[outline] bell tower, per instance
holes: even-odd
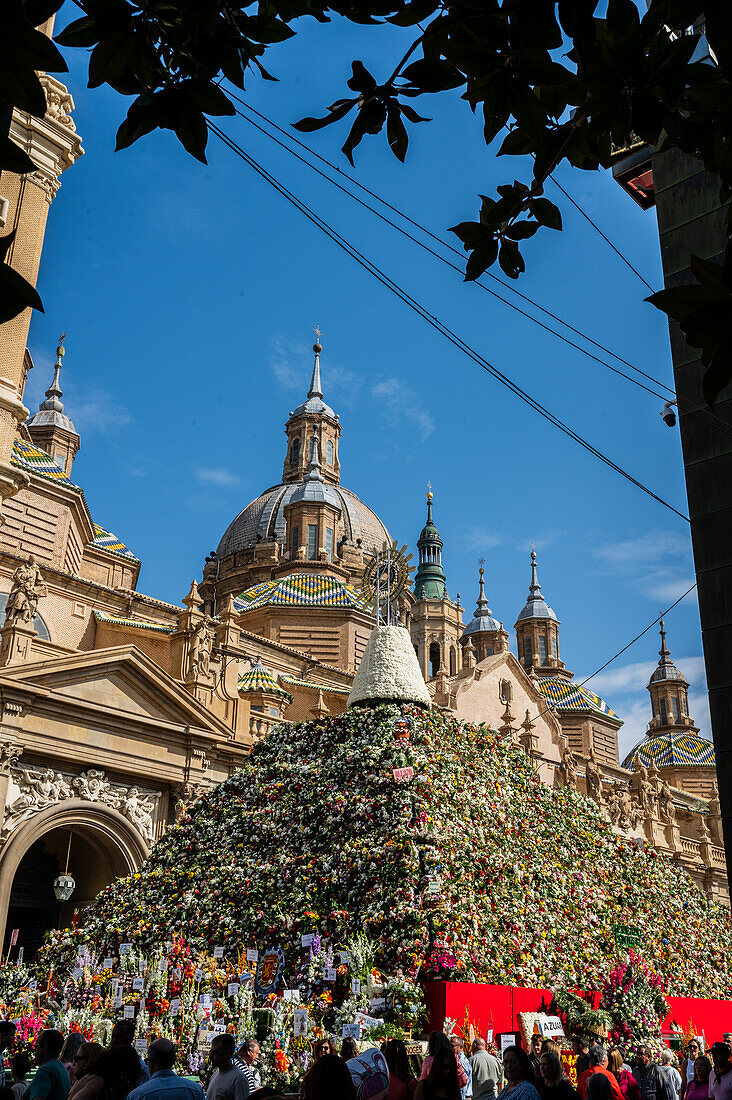
[[[532,546],[531,557],[531,580],[528,599],[515,624],[519,661],[527,672],[533,670],[538,675],[550,675],[554,677],[561,677],[571,680],[572,676],[559,657],[559,629],[560,621],[554,611],[547,604],[538,581],[537,555]]]
[[[419,562],[414,581],[415,602],[410,618],[410,632],[424,680],[437,676],[440,671],[453,676],[459,671],[462,661],[459,641],[463,630],[462,609],[459,603],[453,603],[448,594],[442,560],[443,543],[432,517],[433,494],[430,488],[427,494],[427,520],[418,540]]]
[[[697,733],[698,729],[689,714],[688,691],[689,685],[684,676],[671,660],[671,656],[666,644],[666,633],[664,621],[660,619],[661,647],[659,651],[659,662],[651,677],[647,687],[651,700],[652,717],[648,731],[649,736],[672,732]]]
[[[46,96],[47,109],[42,118],[14,108],[10,117],[8,135],[11,141],[26,152],[37,168],[26,174],[3,173],[0,182],[0,232],[4,237],[14,231],[14,239],[7,252],[6,262],[32,285],[36,285],[49,209],[60,185],[60,175],[84,153],[72,118],[73,100],[67,88],[49,73],[40,73],[39,78]],[[29,414],[22,401],[26,375],[30,361],[26,349],[31,313],[29,308],[3,324],[0,339],[0,503],[17,492],[25,482],[22,473],[9,462],[18,426]],[[38,28],[50,36],[53,24],[52,17]]]
[[[341,431],[339,416],[324,402],[320,366],[320,355],[322,351],[320,327],[316,327],[316,341],[313,347],[315,357],[311,381],[306,401],[291,412],[285,427],[287,438],[287,450],[283,467],[283,482],[303,481],[311,464],[314,432],[318,434],[320,447],[319,463],[322,479],[327,484],[337,485],[340,481],[340,468],[338,448]]]

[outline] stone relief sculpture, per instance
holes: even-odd
[[[47,590],[43,582],[41,572],[32,554],[27,562],[21,563],[15,571],[6,608],[5,623],[32,623],[37,612],[39,599],[47,595]]]
[[[672,826],[676,824],[676,809],[673,803],[671,792],[667,783],[662,780],[658,796],[658,802],[659,816],[661,821]]]
[[[74,798],[93,803],[99,803],[110,806],[122,813],[135,827],[147,842],[154,840],[157,794],[142,792],[137,786],[128,787],[110,782],[102,770],[90,769],[73,778],[66,776],[49,768],[36,770],[16,767],[11,768],[12,781],[18,789],[18,794],[6,808],[5,818],[0,832],[4,840],[21,823],[47,807]]]
[[[603,773],[597,763],[593,748],[590,748],[590,753],[589,758],[586,763],[586,774],[587,794],[597,802],[602,804],[602,777]]]
[[[647,770],[643,764],[637,761],[633,764],[633,772],[630,782],[632,791],[643,813],[651,808],[652,789],[648,778],[648,774]]]
[[[577,781],[576,758],[568,742],[563,747],[560,769],[565,787],[574,790],[577,788]]]
[[[208,616],[205,617],[194,627],[190,643],[190,673],[196,677],[208,678],[210,674],[210,660],[213,644],[213,636],[211,630],[212,619]]]

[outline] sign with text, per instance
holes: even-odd
[[[310,933],[311,934],[305,934],[301,936],[301,942],[303,947],[308,947],[312,945],[314,938],[314,934]]]
[[[511,1046],[517,1045],[517,1038],[516,1033],[504,1033],[500,1035],[500,1047],[501,1053],[504,1053],[506,1049]]]
[[[246,953],[246,961],[257,962],[259,955],[258,949],[254,948],[247,948]]]
[[[230,982],[227,986],[227,997],[233,997],[239,993],[240,985],[238,982]]]
[[[350,1037],[357,1041],[360,1040],[360,1025],[356,1023],[347,1024],[342,1025],[342,1030],[341,1037],[343,1038]]]
[[[308,1027],[308,1017],[307,1010],[295,1010],[293,1016],[293,1034],[296,1036],[303,1036],[307,1035]]]
[[[537,1017],[535,1025],[540,1036],[551,1039],[564,1037],[564,1030],[560,1018],[556,1016],[550,1016],[540,1013]]]
[[[393,769],[393,776],[396,782],[401,782],[410,779],[414,776],[414,768],[412,766]]]
[[[19,933],[19,929],[17,928],[12,930],[10,941],[10,945],[11,947],[16,945],[18,940]]]
[[[257,966],[254,982],[254,990],[259,997],[263,998],[279,989],[284,971],[285,961],[282,949],[278,946],[269,948],[260,956]]]
[[[123,943],[119,945],[119,951],[120,957],[130,953],[132,949],[132,943]]]
[[[354,993],[361,993],[361,979],[353,978],[351,982],[351,991]]]
[[[133,979],[132,986],[133,991],[144,991],[144,980],[141,976]]]
[[[325,967],[323,973],[323,977],[326,982],[336,982],[337,978],[337,969],[333,968]]]
[[[216,959],[223,959],[224,955],[224,950],[223,946],[215,946],[213,950],[213,957]]]

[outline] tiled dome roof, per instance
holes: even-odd
[[[655,764],[658,768],[672,766],[686,766],[715,767],[715,757],[713,744],[696,733],[669,731],[643,740],[630,752],[623,762],[623,767],[630,768],[637,761],[647,767]]]
[[[239,677],[238,684],[238,690],[242,693],[266,693],[283,696],[292,704],[293,696],[279,685],[275,679],[259,660],[250,670]]]
[[[302,489],[304,482],[280,483],[268,489],[243,509],[226,530],[219,544],[216,554],[219,561],[233,554],[254,548],[258,541],[275,538],[284,541],[286,530],[284,509],[295,492]],[[360,537],[364,550],[370,550],[392,541],[382,521],[353,493],[341,485],[328,487],[342,507],[341,517],[345,527],[346,536],[353,543]]]
[[[537,678],[536,685],[552,706],[560,710],[576,710],[585,711],[590,710],[619,720],[618,717],[602,699],[582,686],[574,684],[566,679],[542,676]]]
[[[371,610],[360,591],[352,585],[333,577],[314,573],[296,573],[274,580],[262,582],[250,588],[235,598],[234,605],[238,611],[257,609],[267,605],[316,607],[347,607],[367,611]]]

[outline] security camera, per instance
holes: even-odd
[[[664,407],[660,414],[665,424],[671,428],[675,426],[677,419],[676,414],[672,406],[677,405],[677,401],[670,401],[665,403]]]

